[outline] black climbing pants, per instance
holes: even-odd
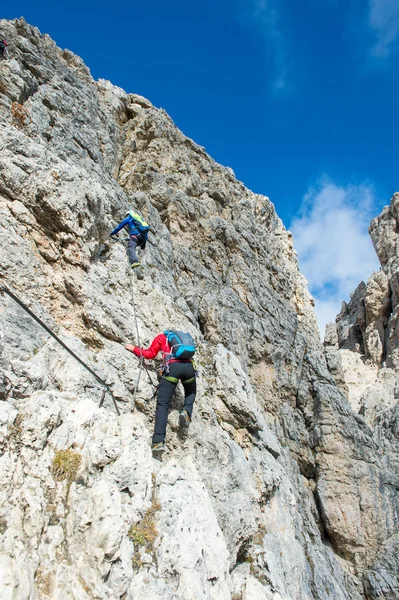
[[[191,418],[196,394],[196,374],[193,366],[191,362],[173,362],[169,364],[169,373],[163,375],[160,381],[156,408],[154,434],[152,440],[154,444],[165,441],[169,405],[177,384],[180,379],[183,385],[185,395],[184,406]]]

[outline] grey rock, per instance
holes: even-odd
[[[138,95],[128,94],[104,80],[95,82],[81,59],[20,19],[0,22],[12,50],[11,60],[1,62],[0,113],[0,271],[5,281],[83,360],[111,385],[122,415],[117,416],[108,394],[101,409],[102,386],[4,294],[0,299],[0,557],[3,576],[0,585],[1,598],[43,598],[175,600],[242,597],[281,600],[362,600],[365,587],[375,594],[387,593],[375,583],[386,568],[389,543],[397,534],[397,433],[395,319],[388,311],[386,280],[380,275],[360,287],[329,335],[325,353],[319,339],[312,299],[299,269],[291,235],[284,227],[269,199],[247,190],[230,169],[217,164],[206,151],[179,131],[166,113]],[[166,327],[188,330],[197,342],[198,395],[188,437],[182,440],[178,430],[178,413],[184,400],[179,389],[170,408],[167,448],[162,463],[152,459],[150,445],[155,405],[152,386],[143,372],[135,403],[132,399],[138,376],[138,361],[123,349],[124,342],[138,343],[132,306],[133,290],[139,337],[143,346]],[[107,241],[109,232],[131,207],[140,211],[153,227],[131,290],[124,245]],[[343,382],[337,353],[344,349],[362,360],[355,369],[360,380],[363,366],[376,371],[374,394],[354,398],[355,383]],[[53,468],[53,459],[66,449],[80,454],[80,466],[72,479],[59,480]],[[390,251],[377,244],[386,260],[389,290],[394,289],[394,216],[384,211],[382,221],[390,241]],[[149,544],[133,534],[149,518],[154,539]],[[376,398],[387,389],[384,412]],[[386,373],[378,370],[386,354]],[[389,574],[395,582],[396,566]]]
[[[398,562],[399,552],[399,541],[397,536],[393,536],[384,546],[380,553],[376,562],[368,572],[365,579],[366,582],[365,587],[366,592],[370,600],[375,600],[382,598],[389,600],[394,600],[398,597],[399,589],[399,566]]]

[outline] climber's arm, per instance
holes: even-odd
[[[116,235],[119,231],[129,223],[130,219],[130,217],[127,217],[110,233],[110,236]]]
[[[160,334],[156,336],[148,349],[143,349],[136,346],[130,345],[126,345],[125,348],[133,353],[138,357],[142,356],[147,359],[152,359],[156,357],[160,350],[162,350],[162,345],[164,334]]]

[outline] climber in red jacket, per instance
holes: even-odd
[[[179,425],[182,430],[187,430],[191,419],[196,393],[196,372],[192,358],[177,358],[174,354],[174,347],[178,345],[172,346],[166,334],[173,334],[173,331],[167,331],[156,336],[147,350],[129,344],[124,347],[140,358],[153,359],[162,351],[163,373],[159,384],[155,418],[154,433],[152,439],[152,450],[154,457],[160,456],[164,449],[169,405],[177,384],[181,379],[185,395],[184,406],[179,415]],[[175,332],[180,334],[187,335],[182,332]]]
[[[7,58],[8,54],[8,50],[7,48],[8,44],[6,39],[5,38],[0,40],[0,54],[5,57]]]

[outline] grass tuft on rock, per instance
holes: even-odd
[[[152,553],[155,540],[158,534],[155,520],[156,514],[161,508],[159,503],[153,500],[151,505],[144,515],[143,519],[139,523],[132,525],[128,533],[129,537],[135,546],[145,546],[147,552]]]
[[[55,480],[60,481],[67,480],[71,483],[75,478],[81,463],[82,455],[72,450],[68,449],[64,450],[58,451],[55,456],[52,463],[52,473]]]
[[[131,526],[128,536],[134,545],[134,554],[132,558],[132,563],[133,569],[138,570],[143,566],[142,556],[142,552],[149,553],[152,557],[153,561],[155,559],[154,544],[158,534],[156,523],[157,512],[160,511],[161,507],[160,503],[155,499],[155,486],[152,492],[152,500],[151,505],[144,515],[141,521]],[[152,480],[153,484],[155,484],[155,476],[153,473]]]

